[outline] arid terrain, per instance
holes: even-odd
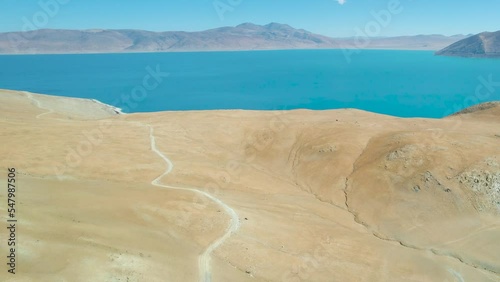
[[[442,119],[403,119],[350,109],[327,111],[296,110],[279,112],[231,111],[170,112],[118,115],[109,107],[92,101],[1,90],[0,95],[0,184],[0,215],[5,225],[7,217],[7,167],[18,170],[16,195],[18,224],[17,275],[7,273],[7,231],[0,232],[0,281],[342,281],[500,281],[500,105],[494,103]]]

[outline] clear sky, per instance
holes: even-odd
[[[400,3],[398,7],[390,12],[390,20],[379,24],[380,30],[376,30],[379,36],[411,35],[422,34],[467,34],[500,30],[500,0],[477,0],[473,1],[455,0],[21,0],[0,0],[0,32],[26,30],[44,28],[71,29],[140,29],[156,31],[182,30],[189,31],[202,30],[224,26],[232,26],[247,22],[262,24],[273,22],[285,23],[297,28],[302,28],[313,32],[336,37],[355,36],[357,28],[364,31],[375,19],[374,12],[387,11],[390,2]]]

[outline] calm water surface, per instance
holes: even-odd
[[[77,55],[42,55],[0,56],[0,88],[19,90],[63,96],[97,99],[121,108],[126,112],[147,112],[169,110],[248,109],[261,110],[309,108],[319,109],[355,108],[404,117],[442,117],[472,104],[500,99],[500,60],[440,57],[426,51],[405,51],[365,50],[353,56],[350,62],[346,59],[342,50],[294,50],[288,51],[223,52]],[[493,85],[480,87],[487,80],[493,80]],[[475,95],[478,86],[481,91],[479,96]],[[150,74],[158,71],[156,79]]]

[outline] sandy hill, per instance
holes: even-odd
[[[316,111],[300,110],[283,112],[226,111],[175,112],[117,115],[113,109],[92,101],[54,97],[22,92],[0,91],[0,165],[3,171],[0,182],[6,184],[7,168],[14,167],[18,170],[18,267],[16,277],[8,274],[3,260],[0,281],[367,281],[500,281],[500,105],[493,104],[443,119],[402,119],[355,110]],[[0,215],[6,216],[6,191],[0,192]],[[8,252],[2,243],[0,257],[5,258]],[[7,242],[7,232],[0,232],[0,241]]]

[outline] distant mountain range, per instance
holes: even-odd
[[[312,33],[302,29],[296,29],[286,24],[272,23],[262,26],[249,23],[245,23],[234,27],[224,27],[198,32],[184,32],[180,31],[156,32],[137,30],[60,30],[46,29],[24,32],[18,32],[0,33],[0,53],[5,54],[79,53],[141,52],[201,51],[244,50],[297,49],[327,49],[338,48],[361,49],[399,49],[422,50],[438,50],[450,44],[465,38],[464,35],[449,36],[437,35],[426,35],[377,38],[364,37],[354,38],[332,38]]]
[[[438,55],[449,56],[476,57],[496,57],[500,58],[500,31],[495,32],[484,32],[467,38],[459,41],[435,53]]]

